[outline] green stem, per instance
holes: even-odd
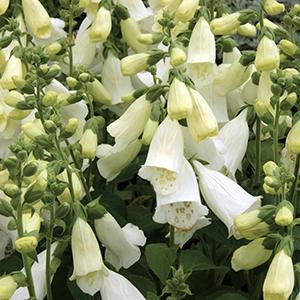
[[[297,213],[298,201],[297,197],[295,197],[297,189],[299,175],[300,159],[300,155],[298,154],[296,158],[296,160],[294,172],[294,177],[295,177],[290,193],[290,199],[289,199],[291,203],[293,203],[294,206]]]
[[[257,115],[256,124],[256,141],[255,139],[256,145],[256,156],[255,175],[255,181],[256,185],[258,185],[260,181],[261,169],[261,121],[259,117]]]
[[[214,15],[215,1],[214,0],[210,0],[210,16],[212,21],[214,19]]]
[[[50,226],[46,242],[46,278],[47,296],[47,300],[53,300],[52,290],[51,285],[51,247],[53,234],[53,230],[54,212],[54,206],[51,206],[50,213],[50,222],[49,220]]]
[[[174,226],[170,225],[169,228],[170,226],[170,232],[169,241],[169,245],[171,248],[174,244],[175,234],[175,230]]]
[[[279,132],[278,134],[279,127],[278,129],[279,125],[280,109],[280,105],[279,100],[276,104],[276,108],[274,124],[273,129],[273,155],[274,161],[277,165],[279,162],[279,155],[278,138]]]

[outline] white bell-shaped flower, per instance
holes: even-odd
[[[146,161],[139,171],[139,176],[151,182],[157,194],[164,195],[170,194],[174,192],[178,189],[176,182],[178,175],[180,172],[183,161],[183,138],[180,126],[177,120],[172,120],[167,116],[163,122],[159,126],[151,142]]]
[[[222,127],[217,137],[217,139],[221,141],[225,147],[226,151],[222,153],[224,157],[225,161],[225,166],[230,173],[233,178],[236,171],[241,165],[242,159],[243,159],[247,149],[249,134],[249,129],[247,121],[247,110],[243,110],[238,116],[227,123]]]
[[[88,223],[82,219],[78,217],[74,224],[72,231],[71,244],[72,249],[74,270],[70,280],[75,280],[80,289],[84,292],[88,294],[93,295],[100,290],[101,285],[103,278],[105,274],[105,266],[103,262],[101,253],[99,245],[96,237],[92,229]]]
[[[114,105],[122,102],[122,96],[126,95],[133,91],[134,89],[132,85],[131,80],[129,76],[124,76],[121,71],[120,65],[121,63],[120,59],[115,56],[112,52],[109,52],[105,61],[103,65],[102,74],[102,82],[105,88],[110,92],[112,99],[112,104]]]
[[[98,238],[105,247],[105,259],[118,270],[122,267],[127,268],[131,266],[139,260],[141,255],[141,252],[138,246],[143,246],[146,242],[146,238],[144,235],[143,231],[133,224],[129,223],[122,228],[111,214],[107,212],[102,218],[95,220],[95,227]]]
[[[182,248],[186,242],[190,240],[195,232],[198,230],[211,224],[210,220],[209,219],[205,217],[201,217],[193,227],[189,230],[181,230],[177,228],[175,228],[174,233],[174,244],[178,245]]]
[[[230,237],[234,232],[233,228],[234,222],[234,218],[242,213],[256,208],[260,206],[260,197],[255,197],[251,195],[235,182],[221,173],[207,168],[197,161],[192,161],[199,178],[199,183],[201,192],[208,206],[214,213],[226,226]]]
[[[201,17],[196,24],[192,32],[188,48],[188,58],[187,63],[209,63],[214,64],[216,59],[216,50],[215,37],[211,31],[210,26],[203,16]]]
[[[177,189],[174,193],[166,195],[157,194],[157,205],[153,220],[158,223],[167,223],[182,231],[188,231],[192,229],[200,218],[208,214],[208,210],[207,207],[201,204],[199,189],[196,177],[192,167],[186,159],[184,159],[178,178],[176,182]]]
[[[108,126],[107,129],[108,133],[115,138],[116,145],[121,149],[127,146],[131,142],[137,139],[141,135],[143,131],[147,121],[150,115],[152,104],[146,99],[145,94],[138,99],[132,103],[122,116]]]
[[[142,144],[140,140],[136,140],[128,144],[129,145],[120,151],[114,147],[110,145],[105,144],[99,145],[97,151],[97,155],[99,159],[97,163],[98,170],[102,177],[106,178],[108,182],[111,181],[119,175],[124,168],[125,168],[135,159],[141,148]]]
[[[146,300],[137,288],[127,279],[123,276],[106,268],[106,275],[103,279],[103,285],[100,291],[102,300]]]

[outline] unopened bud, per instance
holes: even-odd
[[[20,238],[15,241],[15,249],[19,252],[23,254],[29,253],[35,250],[38,244],[37,238],[34,236],[26,236],[21,238]]]
[[[296,45],[290,41],[285,39],[284,39],[280,41],[278,45],[279,49],[284,53],[290,56],[294,56],[298,48],[297,45]]]
[[[43,105],[46,106],[52,106],[56,103],[58,95],[58,93],[54,91],[47,91],[43,97],[42,100]]]
[[[45,53],[52,56],[53,55],[55,55],[59,53],[62,49],[62,45],[58,42],[55,42],[45,47]]]
[[[170,61],[171,65],[175,67],[180,65],[184,63],[186,63],[185,62],[187,58],[185,51],[178,47],[176,47],[171,50],[171,54]]]

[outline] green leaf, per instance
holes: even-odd
[[[176,257],[177,247],[173,247],[169,248],[166,244],[160,243],[156,244],[150,244],[146,246],[145,253],[146,259],[149,267],[160,280],[163,284],[165,282],[168,277],[170,272],[170,268],[175,261]]]
[[[148,293],[146,292],[151,292],[155,293],[156,291],[156,287],[153,281],[148,278],[138,275],[131,274],[126,276],[129,281],[143,294],[145,295]]]
[[[160,299],[156,294],[149,292],[148,291],[146,299],[149,300],[159,300]]]
[[[197,300],[212,300],[210,299],[219,300],[249,300],[250,298],[238,292],[225,290],[219,290],[219,291],[211,293],[210,294],[203,297],[203,296],[198,297]]]
[[[202,253],[199,248],[199,250],[186,250],[182,251],[180,258],[180,263],[184,268],[186,272],[191,271],[200,271],[205,270],[220,269],[229,270],[228,267],[224,266],[218,266],[214,264],[211,260]]]

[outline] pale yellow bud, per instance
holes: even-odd
[[[29,253],[35,250],[38,244],[38,241],[36,237],[34,236],[24,236],[26,237],[18,238],[15,242],[15,248],[18,252],[26,254],[27,253]]]
[[[40,230],[41,222],[41,218],[39,214],[35,212],[35,213],[32,214],[31,211],[29,212],[23,213],[22,222],[23,220],[23,231],[24,233],[39,232]]]
[[[33,140],[36,137],[45,134],[45,133],[36,122],[29,122],[22,125],[22,130],[27,137]]]
[[[281,51],[290,56],[293,56],[297,50],[298,49],[297,45],[296,45],[290,41],[285,39],[284,39],[279,42],[278,46]]]
[[[3,74],[0,80],[0,84],[3,89],[12,89],[16,88],[16,87],[13,81],[12,77],[15,76],[23,77],[23,69],[21,60],[13,55],[12,55],[8,61]]]
[[[9,118],[13,120],[20,120],[24,119],[29,116],[32,111],[33,110],[21,110],[14,108],[16,109],[11,110],[8,115],[8,119]]]
[[[257,209],[252,211],[244,213],[239,216],[236,217],[234,221],[235,227],[239,234],[240,234],[245,238],[249,240],[253,240],[257,238],[261,237],[265,235],[269,232],[270,228],[270,226],[260,218],[259,217],[260,210]]]
[[[189,115],[190,115],[192,111],[193,105],[192,99],[188,89],[185,83],[179,80],[175,77],[172,82],[170,88],[168,98],[167,108],[168,114],[171,119],[174,119],[179,120],[185,118]]]
[[[26,24],[28,27],[36,37],[42,39],[46,39],[50,37],[51,33],[51,25],[50,18],[46,10],[40,2],[39,0],[22,0],[22,6]]]
[[[282,4],[275,0],[265,0],[263,7],[267,14],[271,16],[274,16],[279,14],[285,11],[285,7],[284,4]]]
[[[53,91],[47,91],[43,97],[42,100],[43,105],[47,106],[51,106],[55,104],[57,100],[58,94],[57,92]]]
[[[279,67],[280,61],[279,49],[273,40],[268,38],[269,37],[264,36],[260,41],[258,45],[257,50],[255,61],[255,65],[257,70],[261,72],[262,71],[271,71],[274,69]]]
[[[150,145],[150,144],[155,133],[157,129],[159,124],[158,121],[154,121],[150,118],[149,118],[145,126],[142,137],[142,143],[145,145]]]
[[[0,279],[0,299],[7,300],[11,299],[11,298],[15,292],[18,287],[17,283],[14,280],[12,276],[6,276],[1,278]]]
[[[274,173],[278,168],[277,164],[276,163],[272,161],[270,161],[266,162],[263,166],[263,170],[265,174],[265,175],[269,175],[270,176],[274,175]]]
[[[186,121],[187,119],[188,128],[190,133],[194,140],[198,143],[205,139],[209,137],[216,136],[218,132],[218,124],[216,118],[213,113],[211,109],[205,100],[200,93],[193,89],[189,88],[190,93],[192,97],[193,108],[191,114],[187,116]]]
[[[6,184],[9,179],[9,171],[7,169],[3,169],[5,170],[0,171],[0,187],[2,190],[5,184]]]
[[[275,30],[279,28],[279,26],[268,19],[266,18],[264,18],[263,21],[264,26],[269,28],[273,30]],[[261,30],[261,28],[260,23],[257,23],[256,26],[257,29],[260,30]]]
[[[123,75],[125,76],[129,76],[134,75],[144,70],[148,67],[149,54],[145,53],[138,53],[140,54],[136,54],[125,57],[121,60],[121,70]]]
[[[106,40],[109,35],[111,31],[112,25],[111,15],[110,11],[109,11],[103,7],[100,7],[93,22],[89,32],[89,35],[91,42],[102,42],[106,41]]]
[[[98,144],[98,140],[97,136],[91,129],[87,129],[83,134],[79,142],[80,143],[82,148],[82,152],[81,153],[83,158],[93,159],[96,155],[97,146]]]
[[[147,33],[143,34],[140,34],[137,38],[137,40],[141,43],[148,45],[150,45],[158,43],[162,40],[163,36],[162,34],[158,33]]]
[[[136,53],[146,52],[147,48],[147,46],[139,42],[137,38],[141,33],[141,32],[138,25],[134,19],[130,18],[129,18],[125,20],[121,20],[120,24],[121,26],[121,30],[123,38],[130,48],[132,48]]]
[[[12,107],[16,107],[16,104],[21,101],[24,101],[24,95],[14,90],[11,90],[4,98],[4,102],[8,105]]]
[[[247,24],[241,25],[237,28],[237,33],[242,36],[249,37],[255,37],[257,33],[256,28],[255,26],[249,23],[245,23]]]
[[[286,145],[289,152],[292,153],[296,154],[300,154],[300,141],[299,136],[300,138],[300,121],[298,121],[291,129],[288,134],[286,141]]]
[[[170,61],[171,65],[175,67],[180,65],[184,63],[186,63],[185,62],[187,58],[186,54],[184,50],[178,47],[174,47],[171,51]]]
[[[293,263],[291,257],[285,253],[285,250],[280,250],[274,257],[271,263],[266,276],[263,287],[264,300],[287,300],[291,294],[293,290],[294,286],[294,272]]]
[[[183,0],[177,9],[175,15],[175,17],[179,20],[183,22],[187,22],[191,19],[192,19],[198,7],[199,0]]]
[[[263,245],[265,238],[260,238],[252,241],[250,243],[235,250],[232,257],[231,262],[232,267],[234,271],[245,270],[250,270],[255,268],[265,263],[270,258],[272,254],[272,250],[266,249]]]
[[[273,188],[269,186],[265,183],[263,184],[263,188],[265,192],[265,193],[273,195],[276,195],[277,193],[277,191]]]
[[[92,82],[88,83],[88,90],[91,95],[92,95],[93,99],[96,103],[107,105],[111,105],[112,101],[112,99],[111,95],[99,80],[96,79]]]
[[[45,53],[49,55],[55,55],[59,53],[62,49],[62,45],[58,42],[55,42],[45,47]]]
[[[282,206],[278,211],[275,217],[275,223],[278,225],[283,226],[287,226],[291,224],[293,222],[294,218],[293,211],[291,211],[291,209],[285,206]]]
[[[4,13],[7,11],[10,1],[8,0],[1,0],[0,3],[0,15],[6,14]]]
[[[240,13],[237,12],[235,13],[223,16],[219,18],[216,18],[211,21],[210,25],[212,32],[216,35],[228,35],[232,33],[239,25],[240,27],[240,20],[239,22]]]

